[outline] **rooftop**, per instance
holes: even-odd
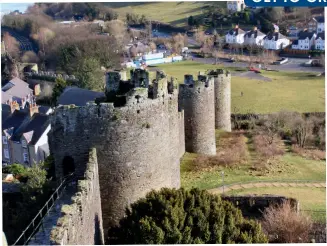
[[[19,129],[18,130],[13,136],[12,139],[14,141],[20,141],[21,136],[24,136],[28,143],[33,145],[37,143],[39,139],[42,135],[50,123],[49,120],[49,116],[38,113],[37,113],[35,114],[34,114],[30,121],[23,127]]]
[[[74,104],[77,106],[85,106],[87,102],[94,101],[95,101],[96,98],[103,97],[105,96],[104,92],[98,92],[85,89],[83,89],[76,87],[67,87],[64,91],[60,96],[58,102],[59,105],[67,105]]]
[[[11,80],[6,84],[2,87],[2,103],[5,103],[13,97],[20,98],[24,98],[28,95],[34,92],[30,89],[28,83],[16,77],[17,78],[15,78]]]

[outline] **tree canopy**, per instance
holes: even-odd
[[[132,204],[131,207],[126,209],[126,216],[120,221],[119,226],[113,227],[109,230],[108,244],[191,244],[198,243],[202,244],[241,243],[266,243],[267,239],[261,229],[260,224],[254,221],[244,219],[239,209],[235,208],[231,203],[223,200],[218,196],[196,189],[189,190],[179,189],[180,190],[164,188],[159,191],[152,191],[145,197]]]

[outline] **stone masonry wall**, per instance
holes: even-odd
[[[96,148],[99,167],[99,176],[104,233],[105,237],[109,227],[117,223],[124,214],[126,206],[144,196],[152,189],[159,189],[163,187],[178,188],[180,184],[179,155],[179,133],[178,120],[179,114],[177,106],[177,93],[168,93],[165,89],[156,100],[147,98],[148,88],[137,88],[128,95],[126,106],[116,107],[111,103],[102,103],[98,105],[91,103],[84,107],[64,106],[58,107],[53,114],[49,139],[50,150],[55,159],[57,177],[63,176],[63,160],[66,155],[74,159],[75,171],[79,176],[84,174],[86,167],[83,163],[88,163],[84,156],[90,148]]]
[[[218,69],[214,70],[208,72],[209,77],[214,77],[215,97],[215,126],[217,129],[221,129],[226,131],[231,132],[231,74],[227,71],[222,70]]]
[[[58,219],[57,224],[51,231],[50,240],[50,244],[61,245],[95,245],[104,244],[101,207],[98,169],[98,165],[97,161],[96,150],[92,149],[89,153],[89,159],[86,165],[86,171],[83,180],[79,180],[77,186],[78,191],[72,198],[73,203],[69,205],[64,205],[61,210],[62,216]]]
[[[213,78],[209,79],[206,78],[201,75],[201,81],[193,81],[193,83],[180,85],[180,91],[179,95],[180,105],[184,112],[185,141],[185,145],[186,151],[196,153],[208,155],[216,155],[215,124],[214,94]]]

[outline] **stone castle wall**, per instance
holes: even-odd
[[[52,127],[49,136],[50,149],[55,159],[56,173],[58,177],[63,175],[63,164],[64,157],[69,156],[73,158],[76,165],[76,175],[84,175],[87,161],[84,156],[90,148],[96,148],[99,167],[99,176],[104,233],[106,234],[108,228],[117,223],[124,213],[127,205],[142,197],[152,189],[159,189],[163,187],[179,188],[180,184],[179,154],[180,133],[177,93],[170,93],[163,91],[158,98],[154,99],[145,98],[148,94],[147,88],[136,88],[128,96],[126,105],[116,108],[113,103],[102,103],[98,105],[91,103],[84,107],[62,106],[57,108],[52,119]]]
[[[50,239],[50,245],[95,245],[104,244],[102,220],[101,204],[99,183],[98,166],[96,152],[93,148],[89,153],[89,159],[86,165],[86,171],[83,180],[79,180],[77,186],[77,193],[72,198],[72,204],[62,206],[61,210],[62,215],[58,220],[56,226],[51,230]]]
[[[185,143],[185,147],[186,151],[196,153],[208,155],[216,155],[215,124],[214,92],[214,86],[213,79],[208,79],[204,76],[200,76],[198,81],[190,81],[186,84],[181,84],[180,89],[179,98],[180,106],[184,111]]]
[[[218,69],[214,70],[208,72],[209,77],[214,77],[215,97],[215,126],[217,129],[221,129],[226,131],[231,132],[231,74],[227,71],[222,70]]]

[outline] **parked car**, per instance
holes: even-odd
[[[322,67],[322,65],[319,60],[309,60],[309,61],[304,63],[303,65],[307,67]]]
[[[275,65],[281,65],[287,63],[289,61],[288,58],[282,58],[278,60],[273,63]]]
[[[228,60],[227,61],[227,62],[234,63],[235,62],[235,58],[233,57]]]

